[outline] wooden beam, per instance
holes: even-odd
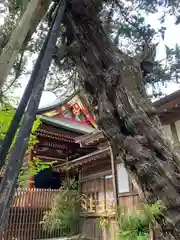
[[[66,174],[66,180],[68,183],[69,186],[70,179],[69,170],[67,170],[65,174]],[[69,159],[69,158],[68,156],[66,159],[66,163],[64,163],[68,165]]]
[[[114,148],[110,147],[110,151],[111,163],[112,172],[113,188],[113,192],[115,200],[116,207],[117,206],[119,205],[118,187],[117,174],[117,169],[116,158],[114,154],[113,149]]]
[[[79,171],[79,175],[78,179],[79,177],[78,182],[78,191],[80,195],[82,193],[81,184],[82,174],[82,170],[80,168]]]
[[[88,180],[91,180],[100,178],[104,176],[111,175],[112,173],[112,171],[111,170],[107,170],[107,171],[100,172],[93,174],[87,176],[82,178],[81,181],[82,182],[84,182]]]
[[[66,167],[71,168],[79,166],[77,165],[87,164],[85,163],[90,162],[101,158],[101,159],[105,156],[109,154],[109,147],[106,147],[101,149],[88,154],[81,157],[80,157],[68,162],[68,164],[66,163],[57,165],[56,168],[63,169],[61,170],[65,170],[68,168]]]
[[[106,180],[104,175],[103,178],[103,184],[104,198],[104,208],[105,212],[107,209],[106,206],[107,208],[106,204],[107,206],[106,201]]]

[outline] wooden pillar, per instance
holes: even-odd
[[[66,181],[68,185],[69,188],[69,170],[66,170],[65,175]],[[69,158],[69,154],[66,158],[66,166],[68,167]]]
[[[170,126],[170,127],[172,134],[172,138],[174,139],[172,139],[174,143],[174,145],[178,145],[179,148],[179,140],[177,131],[175,123],[171,123]]]
[[[82,193],[81,186],[82,171],[79,167],[78,171],[79,175],[78,180],[78,191],[80,195]]]
[[[105,183],[106,180],[104,175],[103,180],[103,184],[104,198],[104,205],[103,203],[104,207],[105,212],[107,210],[106,207],[106,181]]]
[[[27,180],[31,181],[29,182],[27,188],[34,188],[34,176],[31,177]],[[28,156],[25,161],[29,162],[27,161],[33,161],[33,153],[31,149],[29,153],[27,153],[27,157]]]
[[[113,188],[113,192],[115,200],[115,205],[118,206],[119,204],[118,188],[117,173],[117,169],[116,158],[113,151],[113,149],[110,145],[110,150],[111,164],[112,172]]]

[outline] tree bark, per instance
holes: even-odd
[[[180,160],[164,133],[158,119],[155,115],[155,111],[145,92],[142,82],[142,73],[138,62],[134,59],[129,57],[119,50],[108,37],[101,23],[97,13],[97,7],[96,2],[88,0],[72,0],[67,13],[69,17],[69,21],[72,25],[75,35],[78,40],[81,50],[80,59],[75,58],[79,73],[82,78],[82,82],[91,104],[94,110],[99,128],[103,131],[111,143],[121,156],[128,171],[136,180],[146,194],[146,199],[148,203],[154,202],[158,199],[162,201],[166,208],[164,213],[164,217],[160,223],[167,240],[172,238],[180,240]]]
[[[4,48],[0,56],[0,93],[2,89],[2,87],[8,75],[21,48],[25,40],[30,40],[30,38],[35,30],[39,22],[46,11],[48,6],[49,1],[47,1],[44,6],[41,4],[41,0],[31,0],[27,6],[27,8],[24,13],[19,23],[16,28],[13,32],[7,44]]]

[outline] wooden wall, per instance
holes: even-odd
[[[87,202],[86,206],[84,210],[88,213],[96,213],[101,214],[105,212],[112,212],[115,208],[116,202],[115,195],[113,191],[113,181],[111,167],[110,159],[103,159],[105,160],[91,162],[82,168],[81,181],[81,192],[87,196]],[[118,199],[119,205],[123,205],[128,207],[130,209],[134,209],[137,205],[139,201],[138,193],[132,188],[132,184],[129,180],[129,190],[122,188],[122,192],[119,192],[119,197]],[[124,181],[124,176],[122,172],[122,181]],[[118,177],[118,183],[121,179],[121,176]],[[122,186],[123,188],[123,183]]]
[[[98,217],[89,217],[91,218],[81,220],[80,229],[81,234],[82,234],[87,237],[88,240],[90,239],[95,240],[114,240],[116,230],[115,221],[116,220],[112,219],[110,221],[110,228],[109,232],[105,232],[107,231],[101,229],[98,227],[99,219]]]

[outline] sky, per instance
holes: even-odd
[[[173,16],[170,16],[166,17],[165,25],[167,29],[165,35],[165,39],[159,43],[158,47],[157,48],[157,57],[156,55],[157,60],[161,60],[165,58],[165,45],[166,45],[171,48],[175,46],[176,43],[179,43],[180,39],[180,25],[178,26],[174,24],[175,20]],[[146,23],[151,25],[155,29],[159,27],[160,25],[158,18],[159,18],[163,11],[163,9],[160,9],[158,13],[154,14],[149,14],[146,18]],[[44,91],[41,98],[40,107],[42,107],[50,104],[57,100],[56,96],[53,93]],[[14,96],[21,98],[25,89],[28,80],[30,76],[28,74],[26,77],[22,77],[20,80],[21,84],[21,87],[17,89],[14,93]],[[169,94],[179,89],[180,85],[174,83],[170,83],[165,87],[162,86],[162,92],[165,94]],[[29,61],[28,66],[28,70],[32,71],[32,65],[33,67],[32,61],[32,57]],[[3,22],[4,16],[0,14],[0,25],[4,23]],[[151,88],[149,88],[147,92],[151,94]]]
[[[157,49],[157,54],[156,56],[157,60],[161,60],[165,58],[166,57],[165,50],[165,45],[166,45],[171,48],[173,48],[177,43],[180,44],[180,25],[178,26],[174,24],[175,20],[176,19],[172,16],[168,16],[166,19],[165,24],[166,28],[167,28],[164,41],[161,41],[158,46]],[[156,28],[160,27],[160,23],[158,19],[162,13],[163,9],[158,12],[160,13],[153,14],[149,14],[146,19],[146,22],[156,29]],[[178,90],[180,87],[180,85],[178,84],[172,83],[168,83],[166,87],[163,87],[162,85],[162,92],[165,94],[169,94],[173,92]],[[150,88],[148,92],[151,93],[151,89]]]

